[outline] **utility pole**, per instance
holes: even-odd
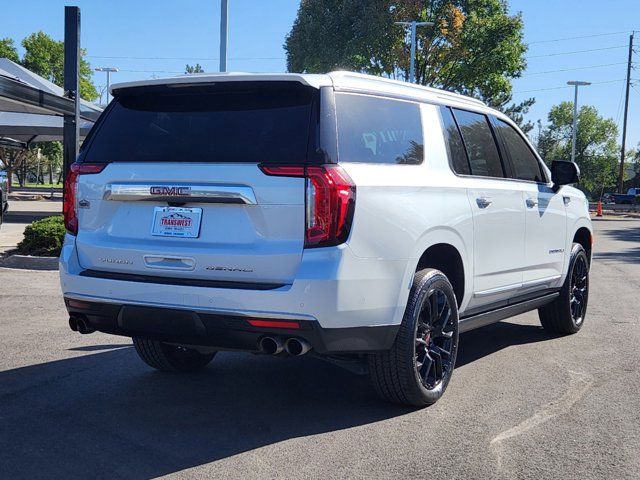
[[[106,72],[107,76],[106,85],[106,101],[105,105],[108,105],[109,101],[110,74],[113,72],[118,72],[119,70],[118,68],[112,67],[98,67],[94,70],[100,72]]]
[[[409,83],[415,83],[415,64],[416,48],[417,26],[432,26],[435,24],[432,22],[418,22],[414,20],[410,22],[394,22],[395,25],[409,26],[411,30],[410,63],[410,68]]]
[[[227,55],[228,33],[228,0],[221,0],[221,7],[220,30],[220,72],[227,72]]]
[[[626,143],[626,135],[628,114],[630,87],[631,79],[630,79],[632,63],[634,32],[631,33],[629,40],[629,46],[628,59],[626,83],[626,92],[624,112],[623,122],[622,137],[621,156],[620,163],[618,189],[619,193],[623,193],[624,185],[624,167]]]
[[[579,86],[587,86],[592,84],[590,82],[580,81],[570,81],[566,83],[575,87],[573,110],[572,140],[572,144],[571,161],[575,163],[576,147],[577,129],[578,107],[578,90]]]

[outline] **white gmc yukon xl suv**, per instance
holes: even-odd
[[[429,88],[360,74],[339,72],[322,75],[282,74],[196,75],[115,85],[112,101],[87,138],[67,179],[64,208],[67,233],[60,260],[60,278],[71,329],[84,333],[98,331],[131,337],[143,361],[161,371],[184,372],[204,368],[219,351],[241,351],[285,356],[312,354],[369,374],[379,395],[393,402],[419,406],[431,404],[442,395],[454,371],[459,333],[535,309],[545,330],[572,334],[582,327],[587,306],[592,230],[585,195],[568,185],[578,180],[578,168],[571,162],[555,162],[550,171],[512,120],[474,99]]]

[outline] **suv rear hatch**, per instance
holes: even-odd
[[[182,84],[126,88],[115,92],[115,98],[85,142],[78,161],[83,166],[97,165],[96,170],[78,176],[76,195],[78,226],[76,243],[79,262],[89,276],[111,271],[113,277],[143,281],[175,279],[198,285],[198,281],[242,283],[248,288],[266,288],[292,283],[301,260],[305,238],[305,178],[265,174],[261,168],[271,165],[304,165],[316,162],[319,90],[293,81],[227,82],[206,84]]]

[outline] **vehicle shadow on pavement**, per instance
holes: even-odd
[[[220,354],[203,373],[184,375],[161,374],[146,367],[129,347],[0,372],[0,478],[150,478],[180,471],[293,438],[365,425],[408,413],[413,410],[386,404],[377,399],[365,376],[356,376],[340,368],[313,358],[278,358],[226,353]]]
[[[503,321],[464,333],[460,335],[459,347],[456,364],[456,368],[460,367],[508,347],[512,346],[538,342],[547,341],[558,337],[546,331],[539,325],[525,325]],[[455,374],[451,379],[455,382]]]
[[[412,409],[389,405],[377,399],[366,376],[358,376],[314,358],[281,358],[221,353],[203,373],[184,375],[162,374],[151,370],[139,361],[132,347],[119,343],[108,351],[1,372],[0,385],[0,478],[152,478],[208,463],[289,439],[369,424],[409,413]],[[457,366],[464,365],[511,345],[542,341],[552,338],[538,327],[508,323],[499,323],[462,335]],[[110,345],[96,345],[93,351],[106,350]],[[73,350],[92,351],[92,347],[81,347]]]

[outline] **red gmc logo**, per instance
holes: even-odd
[[[189,195],[190,193],[191,187],[180,187],[172,186],[174,187],[162,186],[150,186],[150,195],[172,196],[176,196]]]

